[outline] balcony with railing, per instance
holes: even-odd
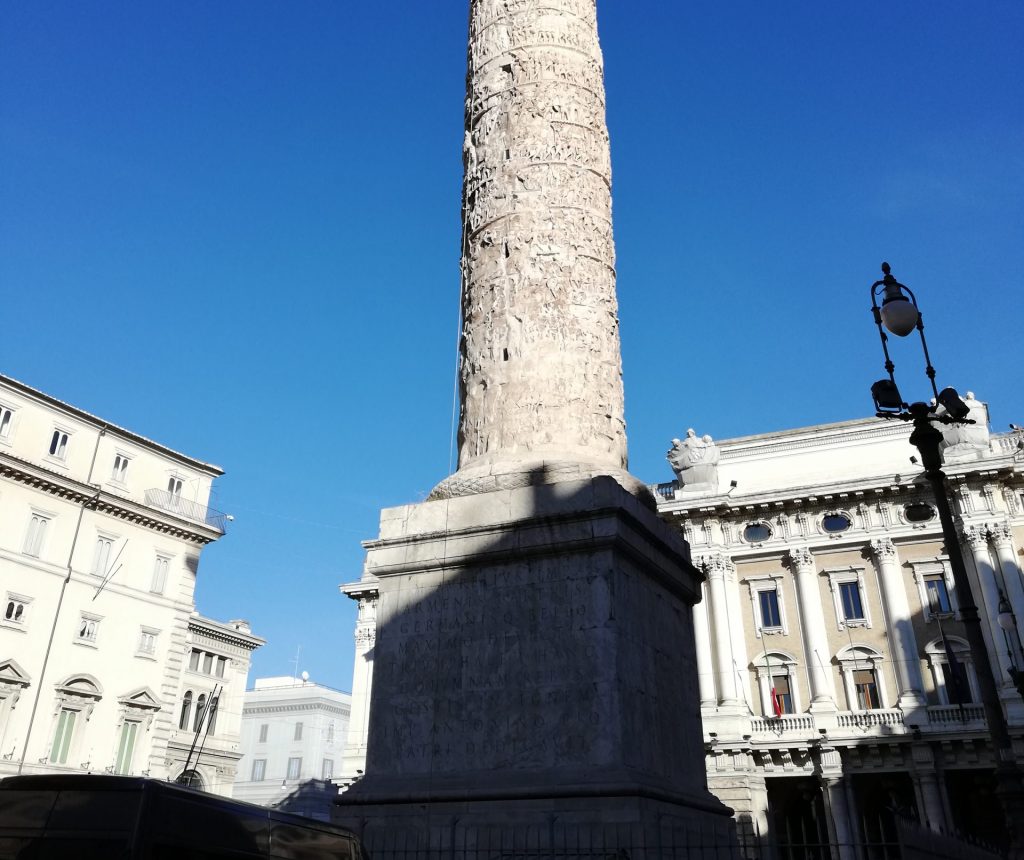
[[[928,727],[933,730],[954,730],[959,728],[970,729],[977,729],[986,727],[986,720],[983,705],[974,703],[960,705],[952,705],[932,706],[928,707]]]
[[[196,502],[184,499],[179,495],[172,493],[164,489],[152,488],[145,491],[144,498],[145,504],[174,515],[209,527],[224,533],[226,530],[227,514]]]

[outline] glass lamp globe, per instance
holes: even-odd
[[[885,300],[880,310],[882,321],[886,329],[896,336],[903,337],[913,331],[918,322],[919,312],[914,304],[901,295],[897,295]]]

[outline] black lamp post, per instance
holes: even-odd
[[[953,388],[938,390],[925,338],[922,317],[913,292],[894,278],[887,263],[882,263],[883,278],[871,286],[872,312],[880,335],[888,377],[875,383],[871,390],[878,417],[914,422],[910,440],[920,453],[925,476],[931,484],[951,567],[965,633],[976,670],[983,705],[996,759],[996,793],[1003,810],[1012,856],[1020,856],[1024,848],[1024,782],[1015,757],[971,586],[966,570],[947,492],[940,451],[942,434],[935,423],[975,423],[968,416],[970,410]],[[895,382],[894,365],[889,355],[887,331],[899,337],[908,336],[916,328],[919,333],[926,364],[925,372],[930,382],[936,405],[920,402],[909,404],[903,401]]]

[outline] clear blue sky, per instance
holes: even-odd
[[[350,683],[354,607],[336,588],[360,575],[363,539],[375,537],[380,507],[417,501],[447,473],[457,319],[460,184],[466,0],[134,2],[6,3],[0,37],[0,370],[64,399],[226,469],[213,504],[237,516],[229,535],[204,553],[198,589],[200,611],[221,619],[247,617],[269,643],[256,655],[254,675],[285,674],[297,649],[313,679],[346,689]],[[994,427],[1023,422],[1021,335],[1024,258],[1024,5],[1017,0],[962,2],[752,3],[599,0],[615,181],[615,218],[631,469],[649,483],[672,478],[663,452],[689,425],[718,438],[867,415],[870,382],[882,375],[880,351],[868,311],[868,289],[883,258],[919,294],[940,383],[973,389],[991,404]],[[907,397],[926,392],[918,352],[899,351],[896,370]]]

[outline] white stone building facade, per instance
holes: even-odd
[[[748,845],[764,856],[800,841],[844,843],[843,857],[854,858],[865,845],[889,841],[893,813],[914,817],[934,830],[965,831],[985,839],[1000,830],[992,780],[993,757],[940,524],[906,424],[869,418],[719,441],[694,439],[702,466],[687,487],[674,482],[654,486],[661,516],[681,528],[706,576],[702,600],[694,609],[699,691],[709,787],[733,809]],[[985,420],[964,439],[951,432],[945,458],[966,562],[1015,747],[1024,761],[1024,705],[1006,670],[1024,666],[1018,636],[1024,616],[1021,558],[1024,536],[1024,431],[990,434]],[[373,576],[340,588],[359,604],[350,729],[345,758],[345,777],[358,777],[364,766],[373,671],[377,594]],[[1012,609],[1019,632],[1004,634],[996,619],[1003,594]]]
[[[694,608],[700,694],[709,785],[736,813],[747,833],[762,840],[766,851],[806,839],[846,843],[850,858],[864,845],[889,840],[893,813],[909,815],[937,830],[958,830],[993,838],[999,829],[991,772],[994,764],[975,674],[960,618],[957,594],[932,497],[903,422],[866,419],[726,440],[676,444],[711,467],[656,487],[661,514],[682,529],[706,578],[702,602]],[[1020,561],[1024,538],[1024,432],[990,435],[985,419],[964,438],[949,430],[944,454],[967,567],[1018,757],[1023,751],[1024,705],[1006,670],[1024,662],[1017,631],[1005,633],[996,620],[1004,596],[1020,629],[1024,608]]]
[[[241,728],[241,758],[233,794],[238,799],[265,805],[288,805],[290,810],[328,819],[329,800],[318,801],[313,806],[322,807],[323,814],[285,802],[310,783],[328,784],[330,795],[337,795],[335,783],[340,777],[352,703],[351,695],[304,679],[287,676],[256,679],[253,689],[245,692]]]
[[[210,790],[230,792],[237,752],[240,703],[252,650],[263,642],[245,629],[200,618],[195,612],[194,593],[201,549],[224,534],[225,516],[207,507],[212,482],[223,470],[170,449],[5,376],[0,378],[0,775],[62,771],[128,773],[175,779],[182,771],[191,740],[179,726],[181,696],[191,652],[222,632],[230,639],[214,650],[226,659],[219,714],[201,763],[192,758],[193,781]]]

